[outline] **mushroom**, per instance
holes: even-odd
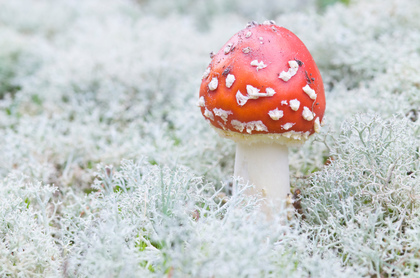
[[[255,188],[251,193],[260,193],[267,201],[285,201],[290,193],[288,154],[288,147],[302,145],[314,133],[320,130],[326,104],[322,79],[319,71],[310,53],[300,39],[290,31],[271,22],[261,24],[248,24],[247,28],[238,32],[214,55],[202,79],[198,103],[204,116],[220,136],[236,141],[236,154],[234,170],[234,176],[243,178],[247,182],[254,184]]]

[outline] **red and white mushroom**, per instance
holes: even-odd
[[[288,146],[300,146],[314,133],[320,130],[326,104],[322,79],[319,71],[310,53],[300,39],[290,31],[276,25],[272,21],[262,24],[252,23],[232,37],[214,56],[203,76],[198,104],[203,115],[221,136],[234,140],[237,144],[234,175],[254,184],[258,192],[268,199],[285,200],[290,191],[288,156]]]

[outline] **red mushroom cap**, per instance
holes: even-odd
[[[238,32],[215,54],[203,77],[200,89],[200,96],[198,104],[204,117],[209,120],[212,126],[216,127],[220,134],[235,140],[246,140],[251,142],[255,140],[263,140],[286,144],[302,144],[312,134],[319,131],[325,108],[325,99],[323,83],[320,73],[310,53],[300,39],[288,30],[270,23],[262,24],[249,24],[247,28]]]

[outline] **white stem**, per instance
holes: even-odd
[[[286,199],[288,193],[290,193],[289,171],[288,158],[288,147],[280,144],[259,142],[257,143],[237,143],[234,173],[234,176],[243,178],[244,182],[249,182],[255,185],[256,192],[250,192],[253,193],[261,193],[262,197],[266,198],[268,202],[278,202],[279,204]]]

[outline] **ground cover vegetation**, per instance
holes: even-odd
[[[209,1],[167,0],[105,1],[0,0],[0,277],[381,277],[420,276],[420,20],[420,4],[413,0],[287,1],[215,0]],[[291,30],[304,41],[319,66],[325,83],[327,102],[324,128],[301,148],[292,148],[289,157],[292,188],[301,190],[301,212],[286,223],[282,214],[268,220],[260,211],[258,198],[242,194],[248,185],[233,178],[234,144],[218,136],[203,119],[196,104],[201,77],[210,60],[209,53],[217,50],[250,20],[261,22],[268,19]]]

